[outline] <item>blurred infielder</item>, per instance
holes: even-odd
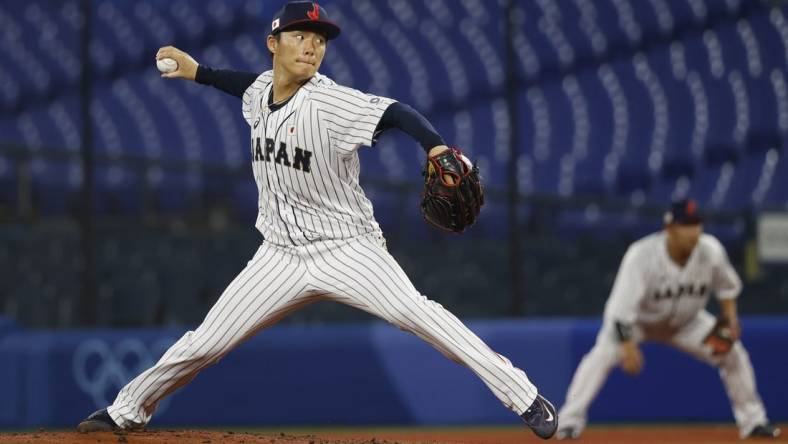
[[[372,146],[379,132],[397,127],[417,140],[428,153],[421,210],[428,222],[449,231],[460,232],[473,223],[484,200],[476,168],[455,148],[448,148],[426,119],[407,105],[347,88],[318,73],[329,40],[338,37],[340,29],[315,2],[293,2],[283,7],[273,18],[266,45],[273,58],[273,70],[259,74],[213,69],[198,65],[189,55],[173,47],[161,48],[155,57],[176,69],[162,76],[187,79],[211,85],[243,99],[242,112],[251,129],[252,170],[259,192],[257,226],[265,240],[247,266],[233,280],[196,330],[185,333],[156,364],[123,387],[112,405],[89,416],[77,429],[84,432],[139,428],[147,424],[161,399],[192,380],[203,368],[215,363],[246,339],[294,311],[317,300],[329,299],[362,309],[420,337],[449,358],[472,369],[507,408],[517,413],[538,436],[549,439],[557,429],[557,417],[551,404],[541,396],[523,371],[495,352],[441,305],[420,295],[387,250],[370,202],[359,185],[359,146]]]
[[[561,426],[557,434],[558,439],[577,439],[585,427],[589,405],[600,390],[612,368],[618,364],[628,373],[636,375],[643,367],[643,357],[637,345],[644,340],[660,341],[673,346],[709,364],[717,367],[730,400],[741,437],[777,437],[781,431],[769,424],[763,404],[757,392],[753,370],[748,354],[739,340],[740,332],[736,303],[741,287],[741,281],[728,259],[723,246],[715,237],[702,233],[701,219],[694,200],[682,200],[674,203],[664,217],[664,230],[641,239],[630,246],[623,259],[610,296],[605,307],[603,324],[594,347],[582,360],[569,387],[565,403],[560,412]],[[705,308],[712,292],[720,302],[721,314],[717,320]]]

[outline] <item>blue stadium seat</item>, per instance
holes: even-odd
[[[719,144],[710,145],[705,149],[704,158],[706,165],[717,165],[729,162],[736,162],[741,156],[740,149],[732,143],[721,143]]]
[[[679,176],[675,177],[662,177],[655,181],[650,187],[646,196],[646,200],[653,203],[668,202],[673,199],[681,182],[687,180],[687,176]]]
[[[603,158],[607,155],[613,144],[614,114],[613,99],[605,88],[597,69],[588,68],[577,73],[576,77],[580,92],[586,104],[589,122],[588,135],[587,158],[595,157]]]
[[[782,145],[780,125],[780,106],[771,82],[767,80],[767,73],[765,72],[758,79],[746,77],[746,85],[750,106],[749,114],[750,118],[750,125],[745,138],[745,151],[764,151]]]
[[[788,155],[783,141],[788,133],[788,87],[787,83],[788,7],[777,2],[734,0],[618,0],[514,1],[511,18],[496,1],[376,1],[326,0],[325,6],[343,26],[344,38],[332,42],[322,72],[349,86],[402,100],[425,114],[451,145],[459,145],[481,167],[488,198],[478,223],[464,235],[495,260],[462,268],[463,285],[481,292],[507,283],[503,240],[509,231],[507,196],[510,166],[515,168],[525,202],[517,209],[523,234],[550,229],[573,242],[557,249],[536,238],[524,244],[527,290],[533,294],[561,293],[562,298],[534,297],[526,307],[534,313],[568,301],[581,307],[586,294],[606,294],[613,278],[602,271],[614,269],[623,251],[590,259],[580,257],[580,243],[598,246],[658,230],[659,218],[642,214],[676,196],[691,196],[711,210],[788,209]],[[208,208],[228,214],[249,229],[245,237],[198,244],[171,232],[149,241],[121,236],[100,240],[99,261],[104,323],[196,323],[241,266],[233,253],[260,240],[251,227],[257,213],[257,191],[249,170],[249,128],[240,116],[240,101],[217,90],[188,82],[161,80],[152,61],[157,47],[174,43],[208,65],[261,72],[272,67],[263,42],[270,16],[282,3],[262,0],[148,0],[128,1],[95,0],[90,58],[93,78],[93,140],[96,157],[94,201],[96,213],[134,219],[155,214],[172,221]],[[20,216],[18,180],[30,162],[34,215],[61,217],[78,208],[81,202],[80,1],[25,0],[0,3],[0,216]],[[360,151],[361,179],[392,246],[411,238],[440,245],[452,238],[425,225],[418,208],[423,152],[408,136],[393,132],[382,137],[378,146]],[[31,325],[56,324],[80,291],[77,263],[70,269],[62,253],[77,246],[34,235],[18,242],[0,241],[0,259],[13,264],[2,276],[29,276],[16,286],[0,280],[0,307],[30,319]],[[503,22],[513,19],[514,90],[504,90],[506,40]],[[733,244],[744,236],[744,224],[709,221],[706,230]],[[589,198],[631,203],[631,208],[615,211],[575,203]],[[509,118],[520,136],[515,160],[508,157]],[[199,258],[216,258],[215,273],[199,276]],[[445,302],[462,310],[473,310],[473,301],[448,298]],[[580,198],[558,210],[547,202],[565,197]],[[505,93],[515,98],[517,111],[509,116]],[[420,263],[403,252],[403,267]],[[42,265],[54,270],[45,277],[34,271]],[[129,302],[145,308],[133,314]],[[576,264],[567,272],[558,271],[567,263]]]
[[[709,99],[709,119],[708,140],[707,145],[726,145],[731,146],[735,143],[733,131],[735,127],[736,119],[736,109],[735,100],[731,85],[728,78],[724,78],[716,79],[712,77],[703,78],[704,84],[704,88]],[[737,151],[740,147],[736,147],[733,151]]]
[[[619,194],[624,196],[628,196],[637,191],[647,192],[650,188],[652,183],[652,178],[646,166],[642,164],[624,164],[618,169],[618,173],[616,177],[616,189]]]
[[[685,148],[684,150],[678,152],[672,153],[664,160],[661,171],[661,177],[667,179],[675,179],[681,177],[690,177],[694,174],[696,167],[694,160]]]
[[[758,184],[763,172],[767,151],[758,151],[744,157],[737,163],[735,172],[731,179],[729,191],[727,195],[725,204],[727,208],[738,210],[745,209],[749,209],[753,207],[753,194]]]
[[[725,164],[715,164],[699,168],[693,177],[688,191],[688,195],[696,199],[700,205],[705,207],[710,206],[713,194],[720,180],[721,174]]]
[[[779,32],[771,19],[772,13],[780,10],[776,8],[769,10],[759,11],[752,14],[748,17],[752,31],[756,40],[758,49],[761,56],[764,74],[769,74],[772,70],[784,66],[784,61],[779,57],[773,57],[774,54],[784,49],[781,41]]]
[[[647,162],[648,158],[647,154],[651,143],[651,134],[653,130],[653,107],[647,91],[642,82],[637,79],[632,61],[615,61],[610,67],[625,95],[627,106],[627,115],[628,123],[626,145],[625,151],[620,163],[638,164]]]
[[[119,52],[119,57],[115,60],[122,69],[137,65],[144,59],[150,59],[151,54],[146,52],[144,37],[146,33],[135,32],[141,28],[133,19],[132,7],[133,3],[121,2],[96,2],[94,12],[96,20],[95,32],[100,39]]]
[[[735,190],[753,196],[752,183],[770,148],[782,149],[782,137],[788,130],[788,109],[783,72],[786,66],[783,36],[787,26],[784,7],[776,9],[762,3],[735,1],[648,1],[638,7],[624,0],[604,0],[590,3],[581,1],[516,3],[514,7],[518,113],[513,119],[520,132],[520,169],[529,182],[522,190],[549,195],[600,195],[627,198],[642,192],[647,201],[662,201],[675,191],[696,191],[708,201],[725,180],[749,184]],[[99,164],[138,159],[165,160],[172,166],[204,165],[239,170],[248,160],[248,128],[239,115],[239,101],[220,92],[184,82],[162,81],[151,62],[157,47],[175,43],[208,64],[260,71],[271,67],[259,34],[278,5],[251,0],[219,0],[209,3],[149,0],[137,2],[94,2],[94,43],[91,48],[94,73],[94,141]],[[504,45],[501,8],[493,2],[466,2],[455,8],[442,3],[328,1],[348,38],[333,42],[324,71],[357,88],[391,96],[415,106],[428,116],[449,142],[465,148],[484,170],[486,184],[494,190],[507,188],[506,105],[502,96]],[[69,1],[53,7],[44,0],[0,4],[0,15],[6,38],[0,42],[0,53],[8,62],[0,70],[0,109],[16,111],[0,115],[3,143],[20,143],[34,151],[74,153],[79,147],[79,2]],[[186,173],[169,174],[156,184],[154,206],[160,211],[185,211],[203,198],[210,202],[244,199],[243,188],[221,174],[206,174],[198,180]],[[364,174],[415,183],[421,154],[406,137],[395,136],[381,142],[380,150],[361,153]],[[142,185],[141,172],[128,172],[129,183],[121,186],[107,179],[109,168],[99,172],[98,208],[103,212],[120,200],[124,212],[142,211],[144,200],[130,197]],[[52,166],[53,176],[34,186],[39,204],[61,211],[43,190],[65,181],[65,169]],[[726,192],[719,206],[738,206],[748,199]],[[761,192],[764,202],[779,201],[783,192],[773,187]],[[382,200],[381,215],[396,207]],[[239,216],[253,211],[233,203]]]
[[[788,208],[788,177],[788,156],[784,150],[779,152],[774,174],[772,181],[763,201],[764,205],[783,209]]]
[[[572,194],[577,195],[603,196],[608,194],[610,190],[602,175],[603,167],[602,163],[604,159],[600,157],[593,156],[588,158],[587,160],[578,164],[573,176],[573,190]]]

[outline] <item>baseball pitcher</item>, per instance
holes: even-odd
[[[473,370],[506,407],[519,414],[536,435],[546,439],[555,434],[558,421],[553,406],[540,395],[525,373],[489,347],[447,310],[419,293],[389,253],[369,200],[359,185],[359,147],[373,145],[378,133],[395,127],[412,136],[427,152],[421,210],[428,223],[457,234],[475,222],[484,200],[477,169],[455,148],[448,148],[429,122],[412,108],[394,100],[364,93],[338,84],[318,72],[329,41],[338,37],[341,30],[316,2],[292,2],[274,15],[266,43],[274,68],[261,74],[214,69],[200,65],[187,54],[173,47],[160,48],[156,57],[166,78],[183,78],[216,87],[242,99],[242,113],[250,128],[251,167],[259,193],[256,226],[265,240],[247,265],[229,285],[195,331],[189,331],[168,350],[155,365],[132,380],[120,391],[113,404],[92,414],[77,427],[82,432],[140,428],[149,422],[159,402],[248,338],[292,312],[318,300],[332,300],[364,310],[420,337],[449,358]]]

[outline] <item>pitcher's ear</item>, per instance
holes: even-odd
[[[278,48],[277,47],[279,43],[280,35],[278,34],[276,35],[268,35],[266,41],[266,45],[269,52],[272,57],[276,52]]]

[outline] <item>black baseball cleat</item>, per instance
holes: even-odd
[[[757,425],[748,436],[750,438],[776,438],[780,436],[781,432],[779,428],[774,426],[770,424]]]
[[[81,433],[100,432],[108,432],[121,429],[118,426],[110,416],[105,408],[97,411],[93,413],[77,425],[77,431]]]
[[[549,439],[556,433],[558,422],[557,414],[554,406],[541,395],[537,395],[533,403],[521,416],[523,420],[532,430],[536,435],[544,439]]]
[[[556,438],[559,440],[574,440],[580,438],[580,432],[577,428],[569,426],[571,427],[565,427],[559,428],[556,434]]]

